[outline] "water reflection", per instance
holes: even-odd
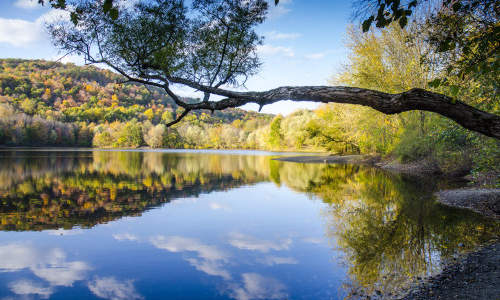
[[[497,235],[499,231],[498,223],[486,221],[477,215],[462,210],[446,208],[434,202],[432,192],[439,188],[439,182],[421,179],[417,180],[386,174],[381,175],[378,170],[351,166],[337,166],[323,167],[320,177],[310,181],[304,190],[319,197],[329,205],[325,212],[329,222],[327,234],[336,240],[337,246],[343,250],[350,264],[349,273],[352,280],[349,284],[351,289],[371,293],[378,291],[384,294],[390,294],[405,286],[410,278],[432,274],[439,269],[441,259],[450,257],[460,250],[473,249],[479,243]]]
[[[141,295],[137,293],[132,280],[120,281],[113,277],[97,277],[88,283],[88,287],[91,292],[96,296],[100,298],[115,300],[135,300],[144,299]]]
[[[71,287],[75,281],[84,280],[86,273],[92,268],[83,261],[69,261],[63,251],[57,248],[47,249],[36,249],[33,245],[12,243],[13,244],[0,245],[0,272],[17,272],[26,269],[30,270],[33,275],[40,279],[44,280],[48,285],[44,285],[43,283],[23,278],[8,283],[10,290],[17,295],[24,295],[35,294],[47,299],[53,292],[54,288],[59,286],[66,287]]]
[[[428,275],[440,268],[441,261],[460,251],[470,249],[498,234],[498,224],[466,211],[451,209],[436,205],[431,194],[444,183],[409,179],[362,166],[282,163],[274,161],[268,156],[179,153],[95,151],[91,152],[35,152],[13,151],[0,153],[0,234],[9,240],[0,239],[0,283],[0,295],[35,296],[39,298],[50,298],[65,291],[67,296],[77,291],[84,298],[129,299],[160,298],[229,298],[236,299],[341,298],[362,291],[391,293],[406,285],[410,277]],[[329,240],[329,249],[325,247],[325,239]]]
[[[55,152],[38,153],[22,152],[7,153],[1,160],[0,181],[0,207],[1,221],[0,230],[35,230],[79,227],[88,228],[100,223],[105,223],[124,216],[137,215],[148,209],[178,198],[195,197],[202,193],[228,189],[243,185],[264,181],[267,177],[269,158],[262,156],[230,156],[183,154],[165,154],[150,152],[105,152],[97,151],[90,154],[78,152],[59,153]],[[228,209],[214,203],[211,209]]]
[[[178,236],[167,237],[163,236],[158,236],[151,239],[151,242],[156,248],[166,250],[172,252],[193,252],[195,257],[186,257],[185,260],[198,270],[212,276],[219,276],[227,280],[231,279],[231,276],[224,266],[229,261],[230,255],[219,249],[216,246],[204,244],[196,239],[189,238]]]

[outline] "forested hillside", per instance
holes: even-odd
[[[200,138],[192,136],[201,128],[217,128],[227,126],[237,129],[247,128],[251,130],[268,123],[273,116],[236,109],[230,109],[210,115],[205,112],[195,112],[173,130],[167,130],[164,124],[173,120],[179,112],[176,104],[160,89],[133,83],[122,83],[123,78],[112,72],[90,66],[81,67],[71,64],[37,60],[0,59],[0,144],[16,146],[71,146],[136,147],[144,145],[155,147],[237,147],[241,144],[226,140],[216,140],[226,138],[215,132],[211,144],[200,144]],[[189,102],[198,101],[197,99],[182,99]]]

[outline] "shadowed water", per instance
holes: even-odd
[[[425,181],[396,176],[368,167],[344,165],[303,164],[272,161],[272,153],[244,151],[49,151],[7,150],[0,153],[0,298],[101,299],[340,299],[362,292],[392,294],[413,279],[438,271],[443,261],[498,235],[498,225],[471,212],[443,207],[434,202],[432,192],[446,185],[431,178]]]

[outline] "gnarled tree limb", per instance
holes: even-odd
[[[257,103],[260,107],[283,100],[354,104],[367,106],[386,114],[395,114],[407,111],[416,110],[434,112],[453,120],[465,128],[478,132],[490,137],[500,139],[500,116],[477,109],[461,101],[453,99],[444,95],[421,89],[415,88],[399,94],[391,94],[368,89],[340,86],[303,86],[293,87],[287,86],[260,92],[240,92],[227,90],[216,87],[206,86],[199,83],[182,78],[169,76],[154,79],[159,80],[154,82],[140,78],[131,77],[124,71],[104,59],[97,63],[105,63],[127,78],[128,80],[163,88],[172,97],[176,104],[187,110],[176,120],[166,125],[171,126],[181,121],[190,111],[204,109],[212,111],[238,107],[250,103]],[[204,101],[197,103],[187,103],[183,101],[173,93],[169,86],[172,83],[181,84],[203,92],[207,95],[213,94],[228,97],[219,101]]]
[[[465,103],[440,94],[416,88],[399,94],[391,94],[367,89],[339,86],[316,86],[282,87],[262,92],[238,92],[204,86],[178,78],[168,78],[173,82],[184,84],[204,92],[220,95],[228,98],[218,101],[203,102],[183,105],[184,108],[192,110],[207,109],[212,111],[241,106],[248,103],[255,103],[261,106],[273,103],[281,100],[308,101],[326,103],[334,102],[367,106],[386,114],[394,114],[414,110],[434,112],[449,118],[453,120],[465,128],[478,132],[490,137],[500,139],[500,116],[477,109]]]

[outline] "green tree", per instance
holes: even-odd
[[[281,147],[282,143],[283,136],[281,130],[281,125],[283,118],[281,115],[277,115],[272,121],[270,125],[268,142],[271,147],[274,148],[278,149]]]

